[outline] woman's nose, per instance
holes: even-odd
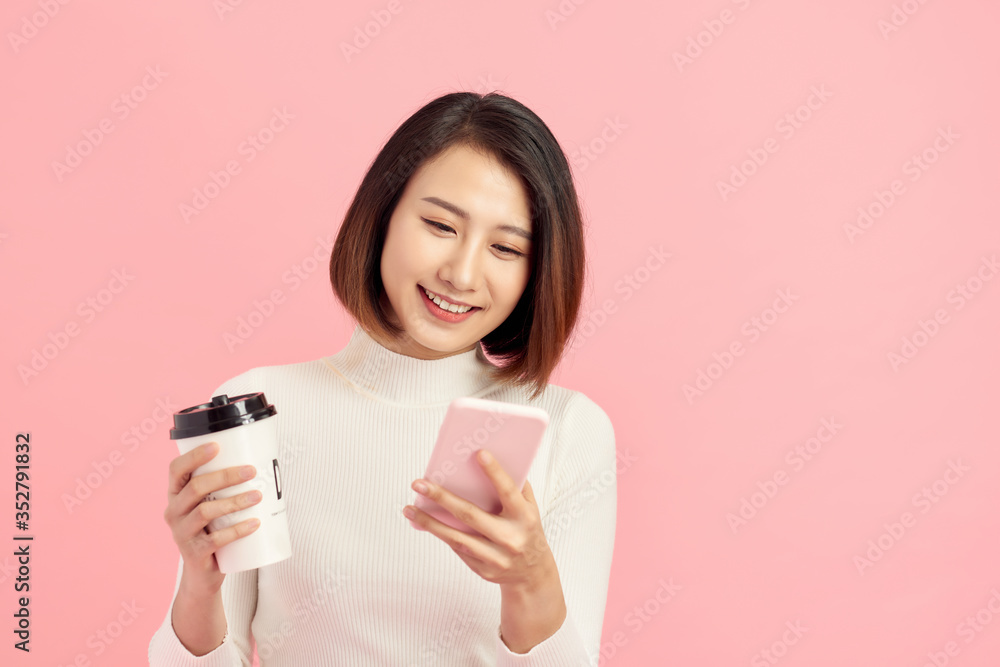
[[[478,289],[482,274],[482,260],[477,252],[467,248],[453,253],[442,269],[442,278],[452,284],[456,290],[464,291]]]

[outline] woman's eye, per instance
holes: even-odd
[[[450,227],[441,223],[423,218],[420,218],[426,223],[441,231],[448,232],[453,232],[454,230]],[[504,255],[524,257],[524,254],[514,249],[507,247],[498,245],[496,246]]]
[[[426,223],[442,231],[454,231],[453,229],[444,224],[429,220],[423,219]]]
[[[505,254],[516,256],[523,256],[523,254],[513,249],[502,246],[495,246]]]

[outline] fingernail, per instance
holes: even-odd
[[[409,507],[404,507],[403,512],[404,516],[405,516],[409,519],[413,519],[415,515],[414,511]]]
[[[240,476],[245,479],[250,479],[254,476],[255,472],[254,466],[249,465],[241,468],[240,472]]]
[[[488,451],[482,448],[479,452],[480,461],[484,464],[489,464],[492,460],[492,458]]]
[[[420,481],[416,481],[413,485],[414,490],[423,495],[426,495],[428,492],[428,488],[426,484]]]

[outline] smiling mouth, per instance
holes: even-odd
[[[461,304],[457,304],[450,301],[444,297],[418,284],[418,288],[425,297],[433,304],[446,313],[458,315],[462,315],[482,309],[481,307],[473,306],[468,306],[468,310],[458,313],[454,313],[448,309],[442,308],[435,303],[427,293],[428,291],[435,295],[437,298],[449,304],[461,307],[466,307]]]
[[[478,307],[473,307],[465,312],[457,313],[442,308],[432,301],[424,287],[418,284],[417,287],[420,299],[424,302],[429,314],[438,320],[446,323],[455,324],[464,322],[475,315],[482,308]]]

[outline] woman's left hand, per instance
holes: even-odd
[[[449,545],[470,568],[487,581],[524,590],[532,590],[558,577],[555,561],[543,532],[538,506],[529,482],[525,481],[523,492],[519,491],[513,480],[496,460],[490,456],[487,463],[483,461],[484,450],[480,449],[476,459],[496,489],[502,504],[502,510],[499,515],[488,513],[473,503],[425,479],[415,481],[411,487],[420,494],[417,484],[423,482],[429,490],[424,495],[438,504],[462,522],[479,532],[483,537],[467,534],[443,523],[415,506],[408,506],[403,510],[413,510],[412,521]]]

